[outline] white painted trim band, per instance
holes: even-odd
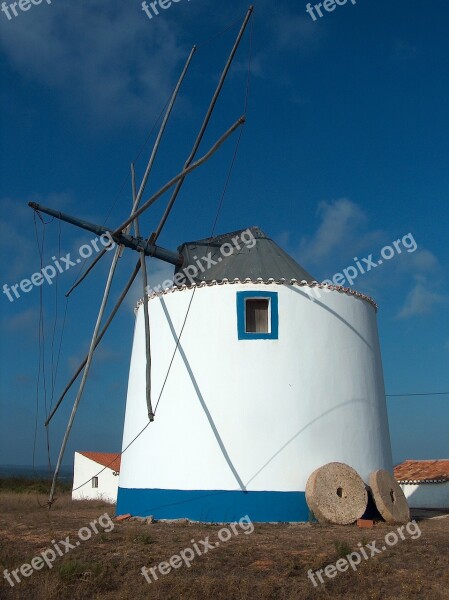
[[[272,278],[265,281],[261,278],[254,280],[248,278],[241,280],[237,278],[230,280],[225,278],[220,281],[214,280],[210,282],[203,282],[196,284],[177,286],[172,287],[160,292],[153,292],[148,295],[149,300],[166,295],[170,293],[178,292],[198,288],[210,287],[215,285],[242,284],[288,285],[302,287],[317,288],[340,292],[354,296],[367,302],[372,305],[377,313],[378,306],[374,299],[366,295],[346,287],[319,283],[316,281],[309,283],[304,280],[299,283],[297,279],[286,280],[282,277],[279,281]],[[135,311],[144,303],[142,298],[137,303]]]

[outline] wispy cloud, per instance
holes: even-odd
[[[320,47],[323,39],[323,28],[317,28],[312,20],[306,15],[298,15],[296,11],[292,12],[284,11],[284,13],[275,18],[273,30],[274,32],[276,45],[281,49],[307,52],[316,48]]]
[[[348,238],[354,234],[355,230],[361,226],[366,220],[366,216],[360,207],[350,200],[343,198],[331,203],[325,202],[321,202],[318,207],[318,213],[321,222],[315,234],[310,237],[305,237],[301,240],[300,249],[300,255],[305,264],[310,263],[315,264],[326,258],[334,251],[343,245],[347,244]]]
[[[17,313],[7,319],[2,320],[2,327],[4,331],[15,334],[20,333],[27,333],[28,335],[37,336],[37,331],[38,329],[37,324],[39,320],[39,317],[37,308],[32,308],[25,311]]]
[[[90,120],[127,122],[152,109],[159,111],[168,96],[173,83],[174,71],[183,55],[172,22],[165,19],[150,21],[143,16],[139,5],[131,5],[125,2],[105,2],[101,0],[90,0],[90,2],[68,2],[54,3],[45,10],[35,10],[9,22],[2,20],[0,43],[4,53],[20,73],[30,80],[44,85],[64,95],[65,99],[78,109],[80,104]]]
[[[439,266],[438,260],[432,252],[424,248],[419,248],[417,252],[409,254],[406,261],[398,261],[398,270],[409,273],[422,274],[430,274],[437,270]]]
[[[435,305],[439,304],[445,301],[445,298],[441,295],[433,291],[425,279],[417,277],[414,286],[408,294],[405,301],[404,305],[398,314],[398,318],[404,319],[409,317],[431,313]]]

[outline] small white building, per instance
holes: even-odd
[[[417,508],[449,510],[449,459],[442,460],[407,460],[394,468],[395,477],[398,481],[406,497],[411,508]]]
[[[120,455],[111,453],[91,452],[75,452],[74,459],[74,471],[72,495],[72,500],[101,500],[115,504],[117,500],[117,496],[120,467]]]

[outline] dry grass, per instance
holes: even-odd
[[[380,540],[395,527],[382,525],[370,530],[361,530],[354,526],[344,528],[315,525],[256,525],[253,534],[233,536],[230,541],[194,560],[190,569],[184,566],[149,585],[139,572],[142,566],[151,567],[192,545],[191,540],[217,539],[218,526],[193,524],[144,524],[133,522],[116,523],[111,533],[99,533],[55,561],[53,568],[36,571],[13,588],[2,578],[0,585],[0,597],[5,600],[14,599],[78,600],[93,599],[135,600],[140,598],[196,600],[209,598],[221,599],[293,600],[327,598],[353,600],[394,598],[398,600],[420,599],[449,599],[449,519],[420,522],[422,536],[414,541],[408,538],[366,562],[355,572],[341,573],[315,589],[307,577],[308,569],[316,570],[336,561],[350,549],[356,549],[359,541],[365,544],[375,539]],[[114,507],[100,502],[72,502],[68,493],[62,494],[50,512],[45,508],[46,496],[0,492],[0,569],[16,569],[50,546],[53,540],[64,540],[69,535],[72,541],[77,540],[77,531],[106,512],[113,516]]]

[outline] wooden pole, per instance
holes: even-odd
[[[149,421],[154,421],[154,413],[152,408],[151,393],[151,345],[150,327],[148,303],[148,279],[145,253],[141,251],[140,258],[140,269],[142,276],[143,298],[145,337],[146,369],[146,396]],[[134,164],[131,164],[132,187],[134,203],[134,207],[137,207],[138,199],[136,189],[136,184]],[[136,237],[140,237],[140,229],[137,217],[134,222],[134,228]]]
[[[164,133],[174,105],[180,88],[187,72],[194,54],[196,51],[196,46],[193,46],[173,93],[162,123],[151,154],[145,173],[138,191],[135,197],[133,211],[137,208],[143,195],[146,184],[154,163],[160,144],[162,137]]]

